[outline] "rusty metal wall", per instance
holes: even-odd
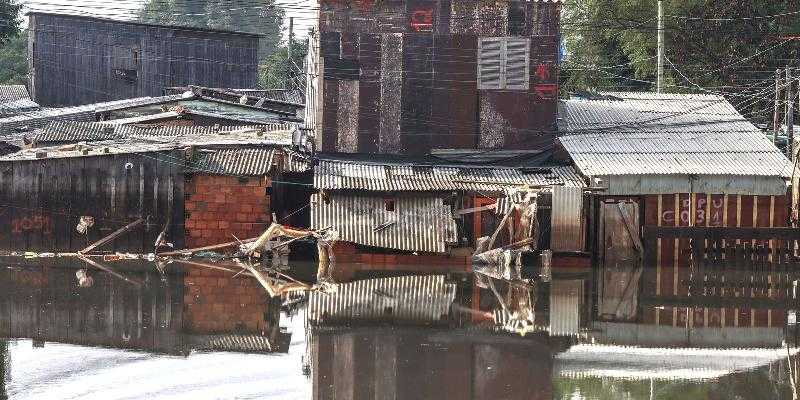
[[[585,220],[583,212],[583,190],[581,187],[553,186],[552,191],[551,230],[551,249],[554,251],[583,251],[585,246]]]
[[[432,149],[449,148],[494,148],[539,149],[549,148],[554,139],[558,85],[558,1],[535,1],[512,5],[507,2],[488,3],[472,0],[453,2],[446,0],[389,0],[380,2],[355,2],[322,1],[320,6],[321,58],[326,91],[321,134],[322,148],[326,151],[402,154],[426,154]],[[530,37],[529,60],[530,86],[516,90],[477,90],[477,39],[484,36],[507,36]],[[341,85],[341,81],[358,80],[357,88]]]
[[[398,320],[416,322],[435,322],[447,317],[449,309],[455,298],[457,284],[446,282],[444,275],[428,275],[426,276],[410,276],[364,280],[337,285],[334,293],[311,292],[306,312],[308,321],[312,324],[319,324],[328,320],[361,321]]]
[[[311,224],[314,229],[332,227],[338,232],[340,240],[370,246],[409,251],[416,251],[434,253],[446,253],[448,244],[457,242],[456,229],[450,206],[444,205],[442,199],[432,195],[422,196],[413,196],[405,195],[384,197],[333,193],[325,201],[319,193],[311,197]],[[394,211],[387,211],[387,201],[392,201]]]

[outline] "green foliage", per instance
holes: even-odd
[[[763,0],[743,2],[736,0],[664,0],[665,28],[665,55],[681,73],[672,68],[669,62],[665,62],[665,82],[669,92],[703,91],[696,86],[724,93],[754,92],[756,87],[762,89],[773,80],[775,69],[798,60],[798,41],[784,42],[788,36],[800,34],[800,4],[795,0]],[[653,90],[656,72],[657,22],[657,0],[577,0],[564,6],[562,21],[562,31],[567,47],[567,58],[562,76],[562,85],[569,91],[592,89],[609,90]]]
[[[0,45],[19,35],[20,31],[20,27],[19,14],[22,6],[14,0],[0,0]]]
[[[264,35],[260,40],[259,54],[262,59],[273,53],[278,47],[280,40],[284,13],[283,9],[275,5],[275,0],[150,0],[139,10],[139,21],[158,24],[202,27],[256,33]]]
[[[5,43],[0,46],[0,84],[25,84],[27,79],[27,34],[25,33],[12,37]]]
[[[288,53],[288,49],[286,45],[281,45],[277,50],[261,63],[259,70],[259,82],[260,86],[268,88],[285,88],[288,82],[291,88],[303,88],[305,79],[303,66],[307,51],[307,40],[292,40],[292,59],[293,63],[289,63]],[[292,79],[289,78],[289,73],[292,73]]]

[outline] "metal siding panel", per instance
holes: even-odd
[[[386,211],[383,197],[374,197],[354,195],[343,195],[334,193],[329,195],[329,205],[317,194],[311,196],[311,210],[312,228],[331,227],[338,231],[340,240],[351,242],[367,246],[434,253],[444,253],[447,249],[447,245],[454,242],[456,228],[454,220],[449,208],[444,206],[440,198],[432,196],[394,196],[395,211]],[[375,229],[393,220],[394,224],[379,230]],[[437,226],[441,229],[430,229]]]
[[[433,275],[429,276],[408,276],[365,280],[337,285],[336,291],[332,293],[311,292],[309,296],[308,319],[311,324],[319,324],[330,321],[341,321],[398,320],[418,322],[437,322],[448,316],[450,306],[455,299],[456,284],[447,282],[444,275]],[[390,306],[392,310],[391,315],[385,312]]]
[[[575,187],[553,186],[552,191],[551,224],[551,249],[555,251],[582,251],[584,250],[583,199],[583,189],[579,187]]]

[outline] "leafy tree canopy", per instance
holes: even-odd
[[[0,44],[4,44],[9,40],[19,35],[20,31],[19,14],[22,6],[14,0],[0,0]]]
[[[144,22],[160,24],[202,27],[231,30],[261,34],[259,54],[263,58],[274,52],[280,43],[284,10],[276,5],[274,0],[150,0],[139,10],[139,19]]]
[[[744,2],[737,0],[664,0],[665,50],[665,84],[668,92],[714,92],[736,97],[761,95],[764,109],[773,94],[762,94],[767,86],[774,85],[775,70],[786,65],[797,66],[800,44],[800,3],[795,0],[757,0]],[[563,66],[562,85],[566,90],[654,90],[656,73],[657,26],[657,0],[576,0],[563,5],[562,32],[566,46],[566,60]]]

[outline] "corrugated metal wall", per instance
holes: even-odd
[[[442,199],[431,195],[420,194],[376,196],[334,193],[329,195],[327,202],[319,193],[311,197],[311,222],[313,230],[331,227],[338,232],[340,240],[370,246],[409,251],[443,253],[447,252],[447,244],[457,242],[456,229],[450,206],[444,204]],[[392,207],[394,211],[386,210]]]
[[[787,227],[789,196],[765,196],[679,193],[681,194],[644,196],[644,221],[647,226],[682,227],[692,226],[707,227]],[[658,325],[724,327],[734,326],[743,327],[776,327],[785,325],[785,313],[781,310],[774,310],[750,308],[726,308],[698,307],[687,309],[683,307],[666,307],[655,309],[651,307],[643,312],[644,322]],[[641,290],[642,296],[661,296],[683,298],[688,297],[691,267],[689,238],[681,239],[658,239],[656,245],[656,266],[646,265],[644,269]],[[744,288],[745,284],[731,282],[722,297],[782,298],[776,289],[763,292]],[[741,283],[742,276],[750,273],[743,271],[737,281]],[[776,245],[781,241],[773,240],[770,245]],[[769,271],[753,271],[763,273]]]
[[[183,158],[180,152],[154,152],[22,161],[3,161],[0,165],[4,170],[0,174],[0,226],[8,227],[0,232],[0,249],[22,251],[26,250],[43,252],[64,251],[77,251],[139,218],[149,218],[147,222],[97,250],[143,253],[152,252],[155,240],[163,226],[169,220],[168,240],[181,249],[184,241],[184,166],[175,161]],[[81,216],[93,216],[95,223],[86,236],[75,231]]]
[[[552,191],[551,226],[551,249],[554,251],[583,251],[585,247],[585,217],[583,213],[583,189],[579,187],[559,186],[553,186]]]
[[[455,298],[456,284],[446,282],[444,275],[430,275],[426,276],[408,276],[365,280],[337,285],[335,293],[324,293],[316,291],[310,293],[307,314],[308,321],[315,325],[328,320],[356,320],[360,321],[395,320],[418,322],[435,322],[447,317],[449,309]]]
[[[550,295],[550,313],[549,330],[551,336],[568,336],[580,334],[581,310],[581,306],[583,302],[584,284],[584,280],[554,280],[551,282]]]

